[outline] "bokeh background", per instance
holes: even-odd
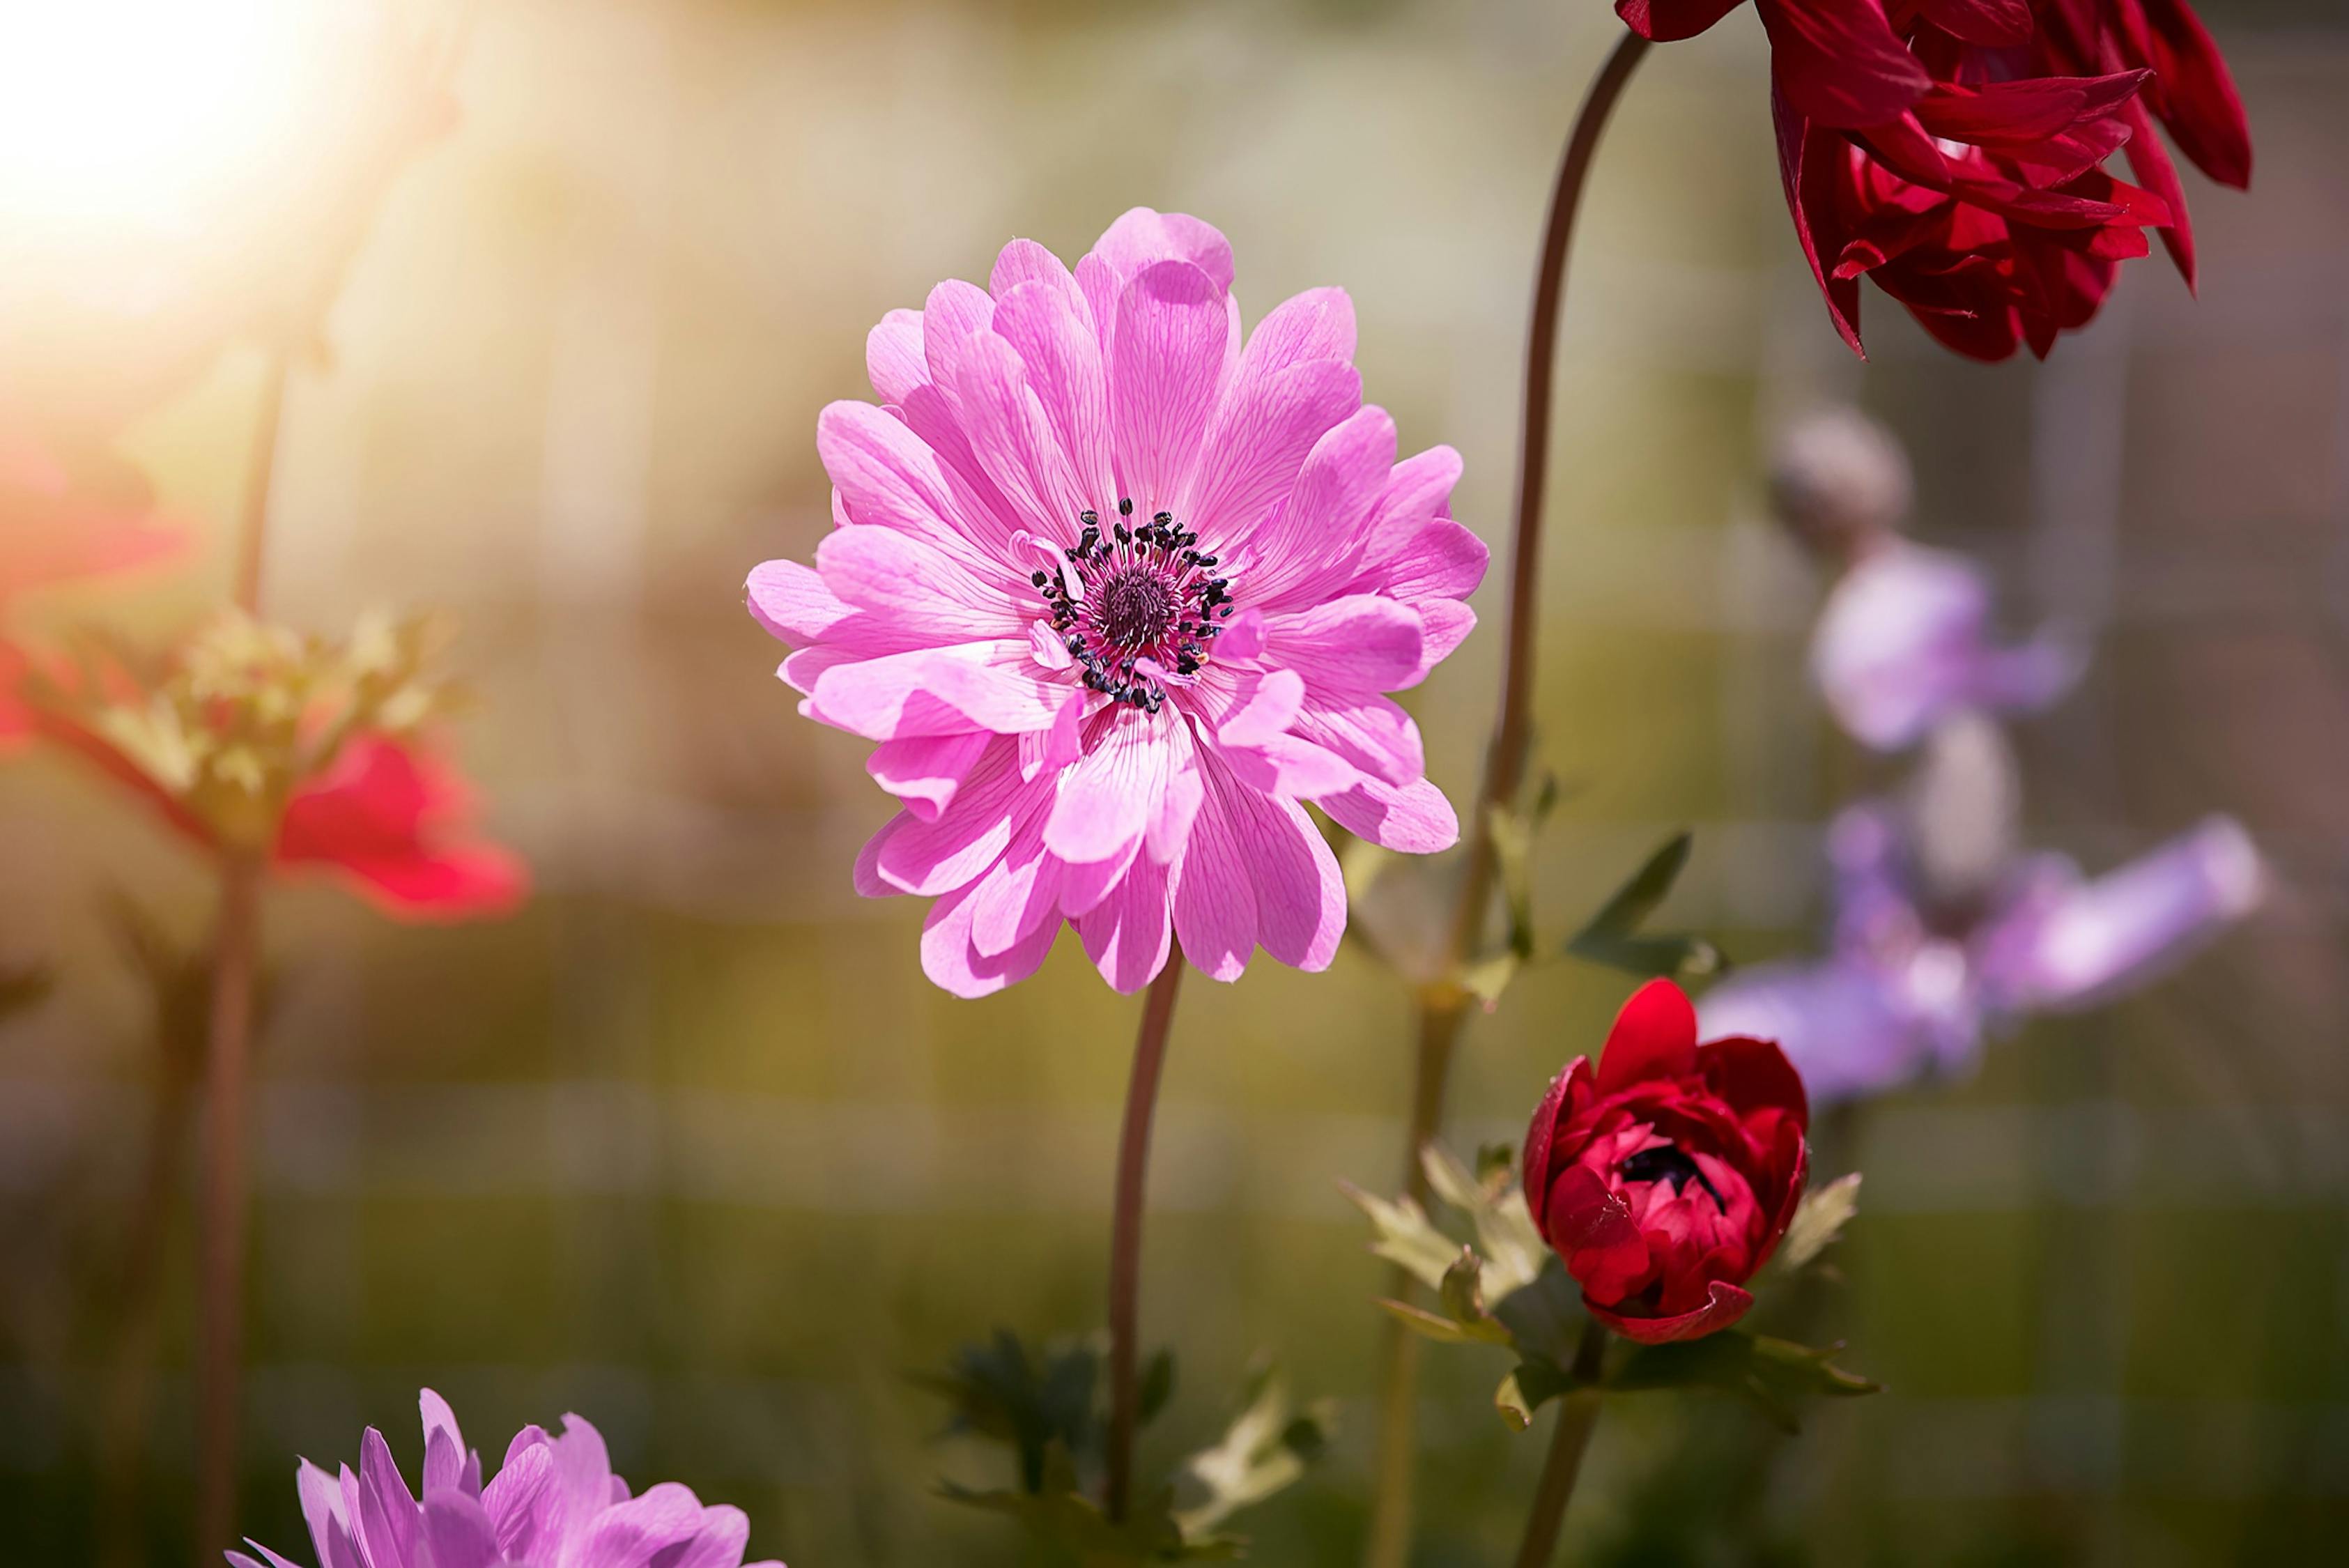
[[[1010,1532],[926,1495],[931,1475],[987,1479],[985,1452],[931,1441],[941,1411],[904,1376],[999,1324],[1038,1336],[1099,1321],[1111,1154],[1136,1004],[1106,992],[1070,940],[1032,983],[965,1004],[920,979],[913,901],[860,902],[847,867],[885,811],[854,741],[800,721],[739,591],[755,561],[810,552],[829,522],[812,425],[825,400],[861,395],[864,327],[1024,234],[1071,258],[1129,204],[1197,212],[1231,235],[1250,319],[1299,287],[1342,282],[1358,304],[1365,382],[1413,448],[1448,441],[1467,457],[1457,515],[1502,542],[1531,254],[1557,141],[1616,25],[1599,0],[1246,0],[1189,5],[737,0],[491,0],[473,8],[454,83],[462,121],[393,183],[284,415],[265,595],[274,615],[326,631],[370,607],[453,607],[479,706],[459,732],[495,827],[534,867],[528,909],[493,926],[401,928],[318,886],[272,895],[273,1011],[262,1046],[244,1507],[249,1533],[306,1559],[292,1462],[350,1459],[367,1423],[414,1464],[416,1387],[448,1395],[479,1445],[574,1408],[598,1422],[631,1480],[678,1479],[750,1511],[753,1552],[808,1567],[1018,1561]],[[1560,936],[1673,827],[1696,828],[1696,858],[1664,916],[1754,959],[1813,941],[1823,819],[1879,776],[1825,725],[1800,664],[1822,584],[1762,513],[1758,471],[1775,430],[1819,400],[1858,400],[1909,442],[1920,473],[1915,532],[1992,563],[2018,619],[2064,612],[2099,634],[2089,680],[2023,732],[2030,836],[2100,868],[2219,809],[2247,822],[2277,873],[2267,908],[2179,976],[2122,1005],[1997,1043],[1977,1079],[1878,1105],[1854,1135],[1868,1180],[1833,1314],[1887,1396],[1827,1410],[1733,1488],[1702,1447],[1750,1441],[1742,1410],[1656,1400],[1609,1417],[1568,1537],[1578,1563],[2122,1563],[2305,1561],[2349,1530],[2349,25],[2330,0],[2208,0],[2251,112],[2260,165],[2248,198],[2188,178],[2205,259],[2199,302],[2156,260],[2134,265],[2103,318],[2044,366],[1958,362],[1871,295],[1865,368],[1835,340],[1788,232],[1768,138],[1762,38],[1750,13],[1650,59],[1599,160],[1568,305],[1540,672],[1541,757],[1566,788],[1536,857],[1540,912]],[[0,1558],[27,1563],[187,1561],[191,1216],[171,1210],[150,1455],[132,1511],[102,1502],[96,1452],[142,1137],[155,1112],[155,1017],[106,915],[126,891],[184,943],[205,929],[211,877],[143,814],[66,764],[35,759],[0,768],[0,950],[53,966],[56,994],[0,1035]],[[1182,1363],[1154,1463],[1207,1439],[1248,1356],[1268,1349],[1349,1419],[1329,1464],[1247,1521],[1261,1562],[1344,1564],[1361,1546],[1379,1268],[1333,1179],[1392,1184],[1410,1055],[1404,989],[1353,947],[1321,978],[1261,966],[1183,999],[1153,1176],[1143,1330]],[[127,431],[121,446],[208,535],[185,572],[43,599],[43,615],[166,630],[218,600],[261,378],[259,356],[233,351]],[[1498,1363],[1464,1350],[1427,1356],[1422,1565],[1491,1563],[1511,1544],[1539,1455],[1490,1413]],[[1515,1135],[1547,1075],[1595,1043],[1629,981],[1559,961],[1473,1024],[1456,1082],[1454,1141]],[[1413,696],[1439,784],[1470,788],[1498,663],[1481,636]],[[62,244],[84,213],[67,198],[8,215],[8,245]],[[10,122],[8,158],[40,160],[39,129]]]

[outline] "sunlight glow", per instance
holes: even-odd
[[[293,149],[320,96],[319,59],[347,29],[350,7],[327,0],[0,0],[0,220],[20,237],[29,229],[42,244],[77,251],[189,234],[215,212],[238,205],[243,192]]]

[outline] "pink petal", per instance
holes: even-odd
[[[1450,446],[1440,445],[1416,454],[1395,464],[1371,511],[1364,560],[1373,567],[1399,550],[1433,522],[1444,515],[1451,495],[1464,468],[1460,454]]]
[[[1325,969],[1333,958],[1347,923],[1343,880],[1333,854],[1301,806],[1293,802],[1271,800],[1234,781],[1217,780],[1229,785],[1226,799],[1232,805],[1238,836],[1254,882],[1260,945],[1278,961],[1309,972]]]
[[[1425,854],[1442,851],[1458,842],[1458,819],[1447,798],[1431,783],[1422,778],[1399,788],[1365,777],[1345,793],[1318,797],[1316,804],[1338,824],[1358,836],[1399,852]]]
[[[1089,296],[1096,320],[1106,326],[1115,317],[1114,304],[1127,284],[1153,265],[1169,260],[1183,261],[1201,269],[1220,294],[1229,292],[1235,273],[1230,244],[1215,227],[1187,214],[1162,213],[1138,206],[1123,214],[1110,225],[1079,265],[1077,275]],[[1089,270],[1100,282],[1085,281]]]
[[[1018,826],[1046,802],[1047,785],[1021,782],[1014,766],[1015,747],[997,736],[964,780],[952,803],[928,821],[909,814],[894,824],[876,851],[875,868],[881,880],[905,892],[926,896],[942,894],[975,882],[1006,851]]]
[[[951,389],[950,400],[975,459],[1009,506],[1014,520],[1031,532],[1074,541],[1077,515],[1092,499],[1078,480],[1064,438],[1053,429],[1042,403],[1030,385],[1027,366],[1012,345],[992,331],[971,335],[939,360],[948,379],[939,384]]]
[[[1134,499],[1141,514],[1181,507],[1220,388],[1228,346],[1228,315],[1222,292],[1203,271],[1186,262],[1161,262],[1142,271],[1120,296],[1109,372],[1109,400],[1120,496]]]
[[[1131,994],[1149,984],[1165,963],[1172,942],[1167,869],[1143,857],[1137,858],[1116,888],[1093,909],[1075,922],[1085,949],[1104,979],[1119,992]]]
[[[868,334],[866,354],[868,379],[885,404],[902,404],[912,390],[929,380],[924,341],[922,312],[902,308],[890,310]]]
[[[1295,733],[1338,754],[1373,778],[1399,788],[1419,780],[1425,771],[1423,743],[1414,721],[1402,707],[1381,695],[1345,701],[1326,700],[1316,694],[1300,712],[1292,727]]]
[[[1071,286],[1039,281],[1021,284],[999,297],[995,329],[1024,362],[1029,385],[1046,413],[1086,504],[1097,507],[1113,499],[1107,376],[1097,337],[1083,316],[1083,298]]]
[[[1165,731],[1183,721],[1170,712],[1154,715],[1123,708],[1112,710],[1085,753],[1059,781],[1058,794],[1043,831],[1045,845],[1064,860],[1085,864],[1107,859],[1129,848],[1145,832],[1172,772],[1173,748]]]
[[[1240,540],[1242,576],[1251,603],[1270,611],[1327,597],[1352,576],[1362,558],[1369,514],[1395,463],[1396,436],[1392,420],[1382,409],[1368,405],[1321,436],[1312,446],[1284,504]]]
[[[1025,579],[1003,559],[982,552],[971,541],[971,535],[988,535],[966,505],[958,505],[936,452],[905,423],[871,405],[846,401],[831,403],[818,417],[819,456],[850,513],[859,524],[894,528],[916,536],[958,561],[976,576],[1010,590]]]
[[[884,789],[905,802],[908,810],[917,818],[932,822],[952,800],[962,782],[995,738],[984,731],[956,735],[912,737],[882,742],[866,761],[867,772]]]
[[[980,643],[922,649],[832,665],[816,676],[805,709],[810,717],[874,740],[964,732],[975,727],[1009,734],[1053,727],[1068,691],[1011,666],[1029,667],[1025,637],[1015,642]]]
[[[1257,941],[1257,914],[1248,850],[1243,844],[1241,825],[1227,799],[1233,784],[1219,778],[1209,787],[1176,872],[1173,919],[1186,961],[1212,978],[1226,981],[1236,981],[1246,969]]]
[[[1352,365],[1331,358],[1290,363],[1253,382],[1239,377],[1220,403],[1208,429],[1192,493],[1180,521],[1216,546],[1253,533],[1292,488],[1308,452],[1328,432],[1361,408],[1361,377]]]
[[[853,527],[834,531],[819,544],[816,564],[825,586],[843,602],[874,614],[891,626],[931,645],[965,643],[1024,635],[1027,606],[1015,603],[1001,588],[971,576],[951,557],[913,536],[885,528]]]
[[[1422,658],[1423,631],[1419,615],[1404,605],[1377,595],[1354,595],[1323,603],[1297,614],[1268,618],[1266,659],[1300,673],[1316,695],[1369,696],[1404,686],[1417,672]]]

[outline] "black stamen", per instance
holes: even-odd
[[[1724,1214],[1727,1207],[1721,1194],[1689,1154],[1676,1146],[1668,1144],[1640,1151],[1622,1161],[1619,1168],[1628,1181],[1670,1180],[1677,1196],[1692,1179],[1701,1185]]]

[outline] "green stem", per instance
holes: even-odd
[[[1465,867],[1449,937],[1450,969],[1455,973],[1481,949],[1497,865],[1492,836],[1493,815],[1517,797],[1529,747],[1543,520],[1559,318],[1575,223],[1601,133],[1649,42],[1627,31],[1593,79],[1570,131],[1552,193],[1537,273],[1527,345],[1505,656],[1499,709],[1479,796],[1470,815]],[[1413,1336],[1392,1324],[1384,1331],[1374,1501],[1365,1568],[1404,1568],[1410,1547],[1418,1348]],[[1404,1158],[1403,1189],[1423,1203],[1427,1195],[1419,1151],[1441,1126],[1451,1062],[1470,1001],[1455,983],[1445,980],[1424,989],[1420,1001],[1420,1034]],[[1389,1294],[1408,1301],[1417,1291],[1416,1281],[1398,1268],[1389,1281]]]
[[[1106,1448],[1105,1511],[1112,1521],[1124,1519],[1131,1496],[1134,1437],[1138,1421],[1137,1342],[1142,1234],[1151,1132],[1174,1009],[1185,964],[1178,946],[1171,946],[1165,963],[1149,989],[1134,1051],[1120,1137],[1114,1199],[1109,1294],[1110,1358],[1110,1417]]]
[[[1515,1564],[1516,1568],[1547,1568],[1554,1557],[1563,1521],[1599,1410],[1600,1396],[1596,1387],[1587,1386],[1561,1397],[1544,1465]],[[1599,1377],[1607,1331],[1595,1320],[1587,1321],[1572,1369],[1578,1383],[1589,1386]]]

